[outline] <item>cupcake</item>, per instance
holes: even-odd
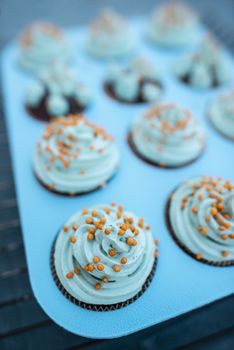
[[[30,115],[40,120],[47,121],[54,117],[67,115],[73,113],[79,113],[86,109],[90,105],[92,98],[90,90],[76,79],[75,73],[64,65],[59,63],[58,63],[42,71],[36,81],[29,86],[25,94],[25,106]]]
[[[58,194],[71,195],[76,195],[91,192],[106,185],[107,181],[116,173],[119,161],[119,154],[118,149],[114,141],[105,130],[94,125],[80,115],[73,115],[66,118],[59,118],[55,119],[47,126],[43,136],[37,144],[33,160],[34,170],[36,176],[40,183],[49,190]]]
[[[207,36],[195,52],[186,55],[179,59],[176,63],[174,67],[174,73],[177,78],[183,82],[195,88],[201,89],[205,89],[220,86],[229,82],[233,74],[233,67],[231,67],[230,63],[225,53],[213,37]]]
[[[24,31],[21,37],[20,44],[20,50],[19,63],[22,68],[27,71],[33,73],[38,73],[49,65],[53,64],[57,61],[66,62],[70,59],[70,48],[63,34],[58,27],[50,23],[36,22]]]
[[[89,209],[83,209],[72,216],[59,231],[51,253],[51,268],[53,277],[59,289],[70,301],[86,309],[97,311],[115,310],[128,305],[142,295],[152,280],[155,270],[158,252],[156,244],[153,239],[149,225],[145,224],[143,219],[125,210],[122,206],[118,206],[113,203],[110,205],[97,205]]]
[[[148,61],[144,59],[140,58],[133,61],[126,66],[114,65],[109,66],[107,71],[104,88],[108,95],[117,100],[121,102],[130,103],[153,102],[159,99],[162,93],[162,81],[160,71],[157,66]]]
[[[196,259],[209,265],[224,266],[234,265],[234,188],[233,184],[220,178],[216,179],[212,177],[199,177],[184,182],[178,187],[169,199],[166,211],[166,218],[170,232],[177,243],[185,252]]]
[[[134,122],[128,137],[128,140],[131,147],[136,154],[145,161],[157,166],[169,168],[177,168],[188,164],[194,161],[200,156],[204,149],[205,142],[205,138],[203,130],[196,120],[193,117],[189,111],[175,104],[160,104],[150,108],[144,115],[140,115]]]
[[[136,45],[136,40],[132,31],[127,22],[123,17],[111,10],[104,10],[100,15],[90,27],[86,44],[87,51],[92,55],[99,58],[107,59],[111,59],[123,57],[133,53],[135,49]]]
[[[171,3],[162,6],[154,11],[149,23],[149,26],[147,31],[147,35],[150,40],[155,43],[166,47],[175,48],[185,47],[194,43],[198,36],[199,28],[199,23],[197,15],[187,6],[185,4],[178,2],[169,2]]]
[[[208,112],[209,118],[212,123],[219,132],[225,136],[233,140],[234,140],[234,90],[230,91],[222,94],[217,97],[211,105]]]

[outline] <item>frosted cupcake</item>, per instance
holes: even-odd
[[[169,168],[177,168],[188,164],[194,161],[200,156],[204,149],[205,141],[204,131],[196,120],[189,111],[175,104],[160,104],[150,108],[144,115],[140,115],[134,122],[128,138],[129,143],[134,152],[145,161],[157,166]]]
[[[234,140],[234,90],[230,91],[222,94],[217,97],[213,102],[210,107],[208,112],[209,116],[210,119],[212,123],[219,132],[225,136],[233,140]]]
[[[74,303],[84,308],[96,311],[107,311],[121,308],[131,303],[144,293],[153,278],[158,254],[157,247],[157,241],[154,242],[150,228],[143,219],[112,202],[112,205],[98,205],[75,213],[60,230],[56,239],[51,256],[51,264],[52,274],[58,287],[67,298]]]
[[[167,221],[170,232],[177,243],[181,248],[191,256],[202,262],[212,265],[219,266],[225,266],[234,265],[234,188],[233,184],[220,178],[216,179],[212,177],[197,177],[183,182],[175,191],[170,198],[168,204],[166,212]]]
[[[160,98],[162,93],[162,80],[159,68],[150,62],[144,59],[140,58],[133,61],[126,66],[118,65],[112,65],[108,68],[105,81],[105,90],[109,96],[121,102],[130,103],[154,102]]]
[[[58,63],[42,71],[36,81],[29,86],[25,94],[25,106],[30,115],[40,120],[49,121],[52,117],[63,116],[73,113],[80,113],[88,107],[92,101],[92,96],[90,90],[83,84],[77,80],[75,73],[64,65]]]
[[[184,47],[189,45],[194,44],[194,40],[197,40],[199,29],[199,23],[197,15],[187,6],[185,4],[178,2],[169,2],[171,3],[162,6],[156,9],[153,14],[150,20],[149,27],[147,31],[147,35],[150,40],[155,43],[159,44],[163,46],[175,48],[180,47]]]
[[[133,33],[126,20],[120,15],[111,10],[104,10],[96,20],[92,24],[90,27],[86,44],[86,48],[90,54],[96,57],[106,59],[112,59],[127,56],[135,50],[136,46],[136,40]]]
[[[29,72],[34,73],[38,73],[49,65],[53,64],[57,61],[67,62],[70,58],[70,48],[63,34],[58,27],[52,24],[48,23],[40,22],[36,22],[29,27],[25,30],[21,37],[20,44],[20,50],[19,63],[22,68]]]
[[[195,88],[201,89],[205,89],[219,86],[228,83],[232,78],[233,72],[233,68],[230,63],[225,53],[215,40],[215,39],[210,36],[205,38],[205,39],[194,53],[188,54],[179,59],[176,63],[174,67],[174,73],[177,78],[183,82]]]
[[[76,195],[90,192],[105,186],[107,182],[116,173],[119,161],[119,151],[113,139],[105,130],[94,125],[80,115],[63,118],[54,119],[47,127],[42,137],[37,144],[33,159],[34,172],[40,183],[49,190],[58,194],[71,195]]]

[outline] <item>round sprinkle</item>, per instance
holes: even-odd
[[[88,224],[92,224],[93,223],[93,219],[90,217],[88,218],[86,218],[86,223]]]
[[[75,232],[78,228],[78,227],[75,223],[72,227],[72,228]]]
[[[216,216],[218,214],[218,210],[216,208],[212,207],[210,210],[211,215]]]
[[[100,222],[101,224],[105,224],[106,223],[106,219],[103,217],[101,217]]]
[[[197,214],[198,211],[196,207],[192,207],[192,212],[195,214]]]
[[[87,270],[90,272],[93,272],[94,270],[94,266],[92,264],[88,264]]]
[[[114,249],[110,249],[109,252],[108,252],[111,257],[115,256],[116,255],[116,251]]]
[[[107,228],[106,230],[105,228],[105,234],[108,235],[111,233],[111,230]]]
[[[126,257],[122,257],[120,261],[122,265],[123,264],[126,264],[127,262],[127,258]]]
[[[100,260],[101,259],[97,256],[94,256],[93,261],[96,265]]]
[[[96,283],[95,285],[95,289],[98,290],[102,289],[101,288],[101,284],[100,283]]]
[[[118,206],[118,210],[122,212],[124,209],[124,207],[120,205]]]
[[[131,237],[128,237],[127,240],[127,244],[130,246],[135,246],[137,243],[137,241]]]
[[[98,212],[95,210],[92,211],[92,216],[95,217],[99,216],[98,215]]]
[[[121,230],[126,231],[128,227],[127,226],[126,224],[123,224],[120,226]]]
[[[104,265],[102,264],[97,264],[97,268],[99,271],[103,271],[104,269]]]
[[[113,202],[112,201],[111,206],[116,206],[116,204],[117,203]]]
[[[124,230],[120,230],[118,233],[119,236],[123,236],[125,233],[125,231]]]
[[[108,208],[106,208],[105,211],[106,214],[110,214],[110,209]]]
[[[208,227],[202,226],[198,228],[198,231],[203,234],[208,234],[209,230]]]
[[[75,242],[76,244],[76,238],[73,234],[71,237],[70,235],[70,242],[74,244]]]
[[[228,236],[229,235],[223,234],[220,236],[222,240],[227,240]]]
[[[72,272],[68,272],[66,275],[66,276],[68,279],[72,279],[74,275],[74,273]]]
[[[117,212],[116,216],[117,216],[118,219],[120,219],[122,215],[122,213],[121,212]]]
[[[113,269],[115,272],[120,272],[121,269],[119,265],[115,265],[114,264]]]
[[[76,268],[75,267],[74,272],[76,275],[80,275],[81,271],[80,268]]]
[[[198,253],[197,255],[196,253],[196,258],[197,260],[201,260],[203,258],[202,254]]]
[[[234,239],[234,233],[230,233],[232,234],[229,234],[229,238]]]
[[[227,251],[222,251],[222,256],[225,257],[229,256],[229,252]]]
[[[88,209],[84,208],[82,211],[82,214],[86,215],[87,213],[88,215]]]
[[[69,227],[68,226],[64,226],[63,229],[64,232],[68,232]]]
[[[102,277],[102,281],[105,283],[109,282],[108,281],[108,277],[107,276],[103,276],[105,277]]]
[[[87,240],[91,241],[92,240],[94,239],[94,235],[92,234],[88,234],[87,236]]]
[[[88,230],[88,231],[90,234],[94,234],[96,230],[95,229],[94,227],[90,227]]]

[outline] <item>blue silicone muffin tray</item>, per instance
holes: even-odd
[[[174,242],[168,232],[165,224],[164,209],[168,195],[180,182],[192,176],[201,175],[221,176],[234,181],[233,158],[234,144],[217,133],[208,123],[206,115],[208,103],[221,91],[229,88],[215,89],[207,92],[194,90],[174,79],[171,73],[171,67],[174,61],[182,52],[153,47],[144,41],[145,23],[143,19],[136,19],[132,21],[139,40],[139,55],[148,57],[161,66],[164,83],[163,101],[180,103],[189,109],[202,122],[207,134],[207,147],[202,157],[189,166],[173,170],[161,169],[145,163],[133,154],[126,141],[128,131],[134,118],[146,109],[148,105],[125,105],[111,99],[105,93],[102,86],[106,63],[88,57],[83,48],[86,28],[77,28],[67,31],[68,36],[74,50],[74,67],[80,80],[88,84],[93,91],[95,99],[92,107],[87,111],[86,116],[95,123],[106,128],[115,137],[121,152],[121,162],[119,172],[107,187],[99,191],[86,195],[72,198],[55,195],[42,188],[33,175],[32,166],[32,155],[36,142],[42,134],[45,124],[31,118],[25,110],[23,101],[25,89],[32,78],[20,70],[17,64],[18,47],[16,42],[11,43],[4,49],[2,62],[4,105],[9,135],[16,188],[26,254],[31,284],[36,298],[43,309],[56,323],[73,333],[92,338],[111,338],[123,336],[169,319],[228,295],[234,292],[234,267],[221,268],[209,266],[196,261],[183,252]],[[99,313],[85,310],[73,304],[64,297],[55,285],[50,272],[49,260],[52,243],[60,227],[69,216],[84,207],[88,207],[97,203],[109,203],[115,201],[144,218],[151,225],[153,233],[160,241],[159,247],[160,253],[156,274],[149,288],[139,299],[129,306],[115,311]],[[201,28],[201,38],[204,32]]]

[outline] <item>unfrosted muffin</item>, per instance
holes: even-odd
[[[98,311],[104,311],[118,309],[129,304],[138,298],[148,287],[154,275],[158,253],[156,245],[157,241],[153,239],[150,226],[146,224],[143,219],[119,206],[114,203],[110,205],[96,205],[91,208],[77,212],[68,220],[60,230],[51,253],[51,264],[52,274],[57,285],[64,295],[75,304],[88,309]]]
[[[150,40],[155,43],[164,46],[172,48],[185,47],[193,44],[197,40],[199,29],[199,21],[197,16],[190,7],[183,3],[175,1],[172,1],[167,4],[155,9],[151,18],[149,24],[147,31],[147,35]]]
[[[49,67],[40,73],[38,78],[28,86],[25,95],[25,106],[30,115],[40,120],[48,121],[52,118],[59,116],[64,116],[73,113],[79,113],[86,109],[92,103],[92,96],[91,92],[87,87],[87,86],[77,80],[75,72],[63,64],[58,63]]]
[[[105,186],[107,182],[116,173],[119,162],[119,152],[116,144],[111,136],[103,129],[93,124],[80,115],[73,115],[66,118],[58,118],[53,120],[46,128],[44,134],[37,144],[33,159],[34,171],[37,178],[47,189],[58,194],[71,195],[75,195],[89,192]]]
[[[113,64],[108,67],[105,80],[105,89],[108,94],[113,98],[120,101],[120,102],[131,103],[154,102],[161,97],[163,87],[161,74],[160,69],[154,64],[146,59],[142,58],[139,58],[132,61],[126,65],[121,65]]]
[[[183,82],[195,88],[200,89],[204,89],[216,87],[223,85],[231,81],[233,74],[233,66],[230,62],[226,54],[215,39],[209,34],[203,41],[197,49],[192,53],[187,54],[179,59],[175,64],[173,69],[176,77]]]
[[[212,177],[203,177],[193,178],[182,183],[174,192],[169,200],[166,212],[166,217],[170,232],[181,248],[190,255],[200,261],[210,265],[223,266],[234,265],[234,187],[232,183],[221,178],[216,179]]]
[[[60,29],[56,26],[50,23],[42,22],[37,22],[26,28],[21,37],[20,42],[20,46],[19,63],[22,68],[27,71],[31,73],[38,73],[44,69],[49,65],[53,64],[58,61],[63,62],[67,62],[70,60],[71,54],[69,45],[64,35]]]
[[[123,57],[133,53],[136,47],[136,39],[133,32],[128,23],[126,19],[117,13],[112,10],[103,10],[99,16],[91,25],[89,29],[86,45],[87,51],[92,55],[99,58],[107,59],[111,59]]]
[[[135,153],[146,161],[158,166],[170,168],[174,168],[186,165],[192,162],[198,158],[204,150],[205,142],[205,136],[203,130],[197,121],[187,109],[175,104],[159,104],[152,107],[145,113],[136,118],[129,135],[129,143]]]
[[[227,92],[223,93],[217,97],[216,98],[211,104],[208,111],[209,118],[212,123],[219,132],[223,135],[233,140],[234,140],[234,90],[232,90]]]

